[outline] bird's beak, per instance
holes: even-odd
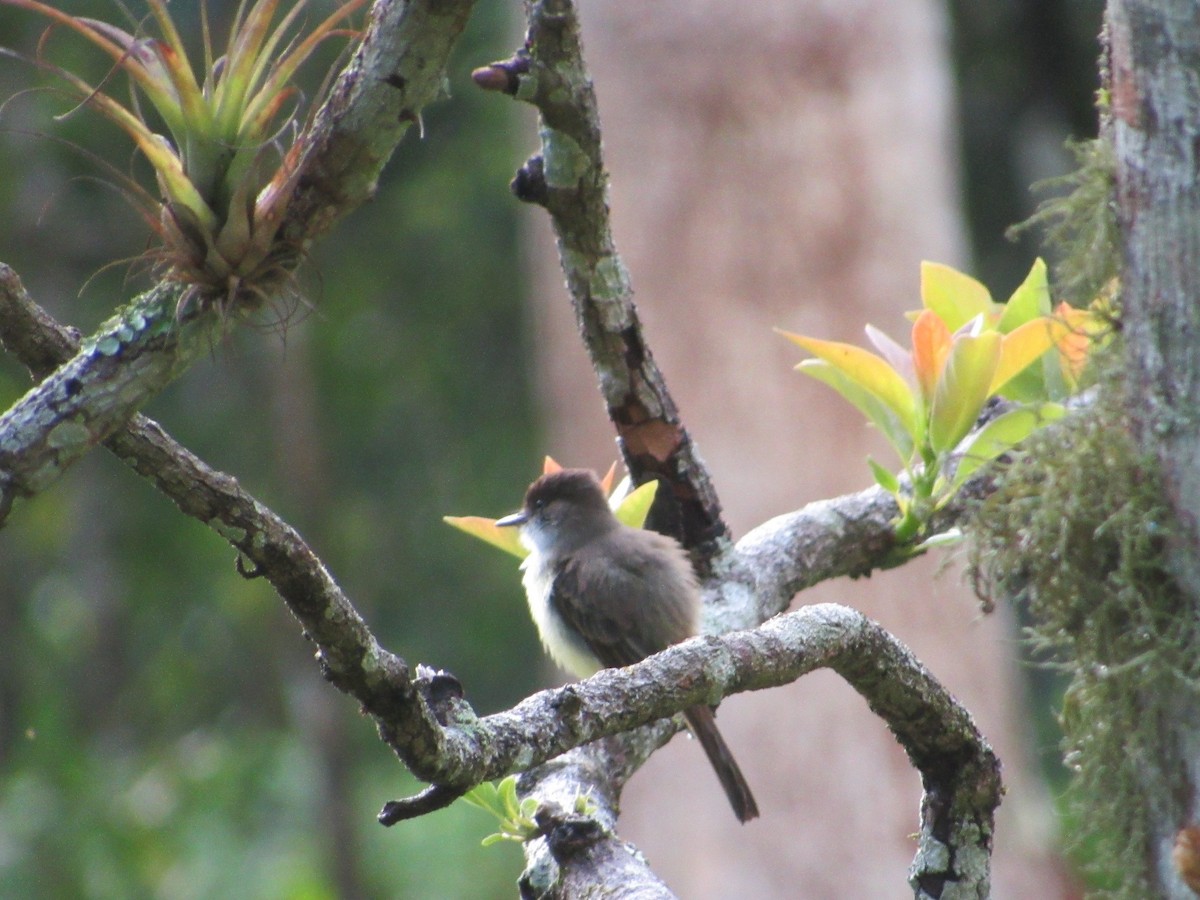
[[[494,524],[499,527],[521,526],[528,520],[528,516],[524,510],[522,510],[497,520]]]

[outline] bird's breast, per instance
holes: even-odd
[[[585,678],[600,670],[603,666],[580,635],[563,620],[552,601],[555,573],[552,567],[546,567],[536,553],[527,557],[524,567],[523,583],[525,587],[531,615],[538,630],[541,641],[549,654],[559,666],[579,678]]]

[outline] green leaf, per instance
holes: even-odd
[[[494,784],[489,782],[483,782],[461,797],[465,802],[494,816],[501,822],[505,820],[506,814]]]
[[[912,456],[915,442],[920,439],[900,417],[876,396],[854,381],[842,371],[819,359],[803,361],[796,369],[832,387],[863,414],[888,440],[897,453],[902,463],[907,464]]]
[[[1042,259],[1037,258],[1023,282],[1013,293],[1005,305],[997,326],[1001,332],[1007,334],[1016,328],[1041,316],[1048,316],[1051,311],[1051,305],[1046,265]]]
[[[636,528],[642,528],[655,498],[659,482],[655,480],[644,483],[626,495],[619,505],[614,511],[614,515],[625,525]]]
[[[894,495],[899,493],[900,487],[898,478],[892,472],[881,465],[872,458],[868,457],[868,465],[870,466],[876,482],[880,487]]]
[[[930,414],[929,433],[930,446],[937,454],[951,449],[970,431],[990,393],[990,389],[1000,356],[1002,336],[996,331],[985,331],[976,336],[962,335],[956,337],[936,388]]]
[[[996,308],[989,291],[984,285],[972,277],[943,264],[923,261],[921,265],[921,293],[923,305],[940,317],[952,333],[981,313],[987,319],[991,317]]]
[[[519,811],[519,803],[516,790],[517,780],[516,776],[510,775],[503,779],[498,786],[498,794],[505,810],[511,816]]]
[[[965,447],[954,476],[949,485],[947,496],[952,494],[985,464],[1008,451],[1027,438],[1034,430],[1060,418],[1065,414],[1065,407],[1056,403],[1048,403],[1033,407],[1023,407],[1011,410],[991,421],[972,437]]]
[[[477,516],[456,517],[452,516],[445,516],[442,521],[521,559],[525,558],[529,552],[520,542],[519,529],[512,527],[497,527],[494,520]]]

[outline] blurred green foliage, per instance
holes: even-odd
[[[373,820],[382,802],[418,789],[350,701],[321,681],[310,647],[267,584],[239,577],[230,548],[105,453],[97,453],[46,494],[16,510],[0,544],[0,897],[511,897],[520,853],[478,846],[490,823],[458,807],[387,831]],[[470,68],[509,54],[519,36],[509,8],[492,3],[479,8],[450,68],[451,99],[426,110],[424,140],[412,129],[389,167],[376,199],[344,222],[300,275],[310,307],[287,311],[287,326],[273,326],[271,313],[221,346],[147,410],[205,460],[231,474],[306,535],[389,650],[456,672],[483,713],[509,705],[538,686],[538,653],[512,560],[486,551],[441,523],[441,515],[459,510],[509,511],[541,461],[525,376],[517,206],[506,185],[534,138],[512,103],[473,88]],[[0,258],[18,270],[36,300],[86,333],[146,282],[144,273],[110,262],[134,257],[146,247],[146,230],[81,146],[123,171],[145,177],[122,135],[88,109],[54,120],[74,103],[30,64],[0,58],[0,144]],[[0,44],[33,55],[44,24],[6,7],[0,14]],[[96,75],[104,60],[61,30],[48,41],[49,56]],[[0,398],[6,406],[28,387],[27,375],[7,358],[0,363]],[[71,3],[71,10],[99,18],[121,16],[114,2]],[[181,25],[199,25],[199,3],[175,1],[171,10]],[[226,22],[234,3],[209,1],[214,22]],[[306,90],[314,92],[322,73],[314,66]]]

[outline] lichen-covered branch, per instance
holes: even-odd
[[[625,669],[602,671],[585,682],[535,694],[508,711],[448,728],[447,748],[461,770],[472,757],[482,765],[479,774],[489,779],[557,757],[567,749],[631,730],[648,721],[666,717],[699,702],[711,703],[736,692],[781,686],[819,668],[832,668],[855,689],[898,739],[921,776],[924,788],[918,846],[910,878],[916,897],[988,897],[994,812],[1001,799],[999,763],[967,713],[897,639],[855,610],[822,603],[774,618],[753,630],[694,639]],[[603,784],[616,791],[602,752],[557,763],[551,773],[533,770],[539,798],[546,778],[581,785]],[[615,821],[613,793],[600,796],[600,823]],[[604,827],[593,834],[596,841],[613,839]]]
[[[595,787],[597,813],[579,817],[568,803],[544,803],[538,815],[545,837],[531,850],[527,884],[575,897],[602,878],[634,879],[652,894],[666,892],[638,855],[612,834],[620,788],[650,752],[674,733],[676,712],[699,703],[715,704],[728,694],[786,684],[817,668],[832,668],[855,687],[901,742],[925,784],[919,843],[911,877],[917,896],[986,896],[993,812],[999,800],[998,764],[967,714],[897,640],[857,613],[839,606],[811,606],[748,630],[690,641],[627,669],[605,671],[583,683],[534,695],[503,714],[477,718],[451,675],[411,672],[407,663],[382,649],[323,565],[298,534],[226,475],[207,466],[134,411],[212,345],[233,322],[198,304],[176,315],[181,289],[159,285],[78,349],[74,338],[31,307],[11,273],[0,273],[0,323],[7,344],[39,373],[74,353],[0,421],[0,488],[6,497],[36,493],[97,442],[103,442],[190,514],[219,532],[249,562],[240,567],[271,582],[316,644],[325,675],[375,717],[383,737],[430,789],[399,809],[396,819],[436,809],[481,780],[525,770],[524,786],[546,800],[570,800],[572,785]],[[892,507],[880,491],[808,510],[814,521],[853,526],[832,529],[824,541],[811,535],[802,513],[771,525],[730,550],[716,495],[641,334],[628,279],[611,240],[595,98],[582,63],[574,8],[564,0],[529,4],[530,28],[526,51],[478,76],[535,103],[542,116],[543,148],[517,179],[518,194],[550,211],[581,328],[632,472],[640,480],[661,477],[678,505],[680,533],[702,563],[712,608],[739,608],[742,624],[754,626],[779,610],[797,587],[829,575],[893,564]],[[316,120],[284,235],[301,248],[372,192],[378,172],[405,128],[439,92],[445,58],[472,5],[464,0],[377,2],[363,44]],[[767,553],[783,555],[773,570],[762,563]]]
[[[409,127],[420,122],[423,109],[446,95],[446,63],[470,16],[476,0],[376,0],[361,44],[316,117],[300,165],[304,171],[282,230],[289,241],[307,243],[327,232],[342,217],[373,196],[381,171]]]
[[[177,319],[174,311],[181,292],[177,287],[162,285],[152,288],[102,326],[96,334],[86,340],[75,355],[0,416],[0,525],[18,497],[29,497],[48,487],[69,467],[126,421],[131,413],[160,392],[192,362],[209,351],[222,336],[226,322],[217,312],[200,312],[196,307]]]
[[[669,483],[680,521],[666,524],[691,550],[704,579],[708,632],[754,626],[786,607],[796,590],[825,577],[822,563],[838,574],[862,574],[906,559],[894,536],[895,504],[883,491],[868,491],[844,504],[834,500],[773,521],[731,548],[714,488],[695,451],[646,344],[633,302],[629,276],[618,256],[610,229],[596,100],[582,58],[577,14],[570,0],[526,2],[529,25],[525,46],[510,59],[477,70],[473,75],[480,86],[512,95],[538,108],[542,149],[519,172],[512,187],[520,199],[543,206],[550,215],[579,328],[632,474],[637,482],[658,477]],[[799,653],[807,665],[829,664],[852,683],[896,733],[925,780],[921,846],[910,877],[917,896],[988,896],[992,812],[999,801],[998,764],[966,716],[946,694],[947,704],[924,705],[911,694],[883,698],[874,692],[885,684],[908,686],[915,662],[905,650],[901,656],[878,628],[879,639],[843,645],[828,631]],[[676,691],[699,690],[696,698],[709,703],[736,690],[768,686],[764,683],[739,685],[721,680],[741,665],[767,679],[774,660],[793,656],[767,653],[756,643],[800,621],[820,632],[813,620],[853,613],[814,606],[707,645],[690,642],[651,660],[656,665],[694,645],[702,648],[699,665],[716,665],[711,694],[704,694],[705,674],[664,671],[653,679],[664,702]],[[555,722],[573,732],[594,720],[581,713],[565,724],[556,705],[554,722],[544,721],[533,737],[556,741]],[[543,852],[529,852],[527,877],[542,874]],[[591,871],[592,885],[615,883],[616,870]],[[562,872],[538,885],[540,891],[562,886],[568,877]],[[633,703],[610,710],[605,726],[633,711]],[[814,662],[812,655],[834,652],[838,664]],[[576,690],[583,691],[611,676],[603,672]],[[577,694],[569,694],[568,713],[581,701]],[[943,739],[952,744],[932,749],[927,742]],[[929,677],[930,694],[944,691]],[[827,554],[834,545],[845,551],[839,556]],[[519,706],[523,721],[532,711]]]
[[[629,469],[637,483],[660,478],[669,488],[674,504],[654,526],[676,534],[687,547],[699,550],[694,557],[702,569],[728,534],[715,491],[644,338],[629,276],[617,252],[611,231],[608,206],[608,176],[602,162],[600,125],[593,87],[583,63],[578,18],[573,4],[564,0],[526,3],[529,22],[526,46],[511,59],[479,69],[473,75],[480,87],[502,91],[534,105],[539,111],[541,151],[523,166],[512,185],[518,198],[544,207],[550,215],[577,322]]]
[[[70,466],[127,421],[131,415],[215,346],[239,318],[214,304],[180,303],[189,294],[186,286],[162,282],[143,294],[102,326],[63,366],[34,387],[0,418],[0,526],[5,521],[15,499],[34,495],[49,486]],[[285,237],[302,248],[371,194],[381,169],[408,125],[418,118],[421,108],[441,95],[447,57],[473,5],[473,0],[378,0],[360,48],[315,121],[314,132],[305,138],[298,201],[289,213]]]
[[[714,560],[713,577],[705,582],[706,613],[711,633],[753,626],[788,608],[797,593],[836,577],[862,577],[909,562],[916,552],[911,545],[898,542],[894,530],[899,511],[893,495],[877,486],[856,493],[810,503],[803,508],[779,515],[755,527]],[[928,522],[928,534],[939,534],[960,526],[976,501],[994,491],[995,472],[985,468],[971,478]]]

